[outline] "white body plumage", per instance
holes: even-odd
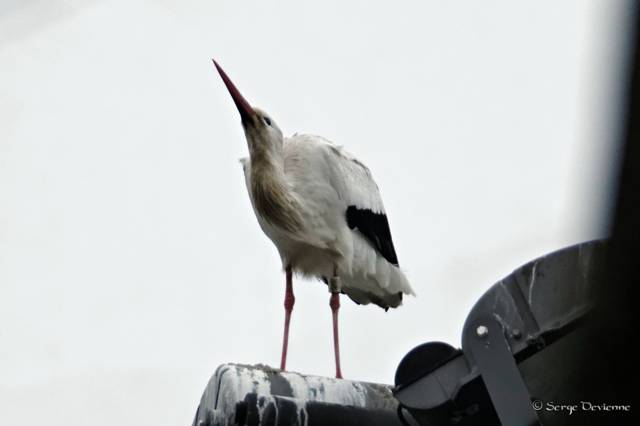
[[[322,279],[325,283],[336,274],[341,280],[341,291],[360,304],[374,303],[384,308],[396,307],[402,302],[402,294],[415,294],[405,276],[398,266],[380,193],[367,167],[341,148],[318,136],[294,135],[283,139],[281,146],[267,154],[266,165],[255,166],[259,154],[241,159],[248,191],[258,221],[262,229],[278,249],[284,267],[291,266],[294,271]],[[288,206],[296,213],[260,207],[268,203],[257,201],[262,186],[272,184],[263,178],[267,170],[278,182],[276,191],[287,191]],[[384,227],[382,235],[375,235],[375,229],[365,230],[370,219]],[[293,215],[292,220],[274,220],[274,215],[281,215],[280,219]],[[260,177],[251,169],[260,168]]]

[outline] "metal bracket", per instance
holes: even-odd
[[[501,324],[494,318],[490,316],[479,316],[467,323],[470,327],[465,327],[465,332],[462,344],[465,354],[472,357],[484,382],[498,416],[503,425],[520,425],[527,426],[540,424],[537,415],[532,406],[529,392],[526,387],[504,334]]]

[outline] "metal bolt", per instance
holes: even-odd
[[[477,327],[476,332],[477,336],[481,338],[484,338],[488,336],[489,332],[488,328],[486,326],[482,325],[481,325]]]
[[[519,329],[515,328],[512,331],[512,337],[515,339],[519,339],[522,335],[521,331]]]

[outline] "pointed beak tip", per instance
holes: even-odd
[[[241,95],[239,91],[215,59],[212,58],[212,61],[221,77],[231,96],[242,118],[243,122],[247,121],[249,117],[253,116],[255,113],[253,109],[250,105],[248,101]]]
[[[217,61],[213,58],[211,59],[218,72],[222,71],[221,70],[221,68]]]

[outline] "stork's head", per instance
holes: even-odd
[[[283,134],[274,121],[267,113],[258,108],[252,107],[239,91],[224,71],[214,59],[214,63],[233,100],[241,116],[241,121],[249,147],[251,155],[262,153],[281,152],[283,141]]]

